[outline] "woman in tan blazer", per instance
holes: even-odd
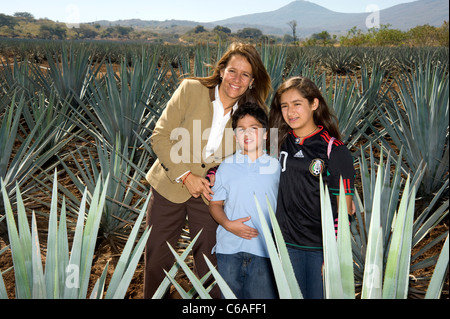
[[[235,145],[230,119],[232,110],[237,109],[238,105],[249,101],[257,103],[267,110],[265,103],[271,87],[270,78],[254,46],[240,43],[232,43],[215,67],[212,76],[201,78],[191,78],[183,80],[171,98],[156,125],[151,138],[151,146],[158,158],[145,177],[151,186],[151,197],[147,213],[147,225],[153,226],[146,248],[145,257],[144,298],[151,298],[165,276],[163,269],[167,271],[173,266],[174,258],[167,245],[175,246],[187,218],[192,239],[201,230],[201,234],[193,248],[194,266],[199,278],[210,271],[202,255],[206,255],[212,263],[216,263],[215,254],[211,254],[215,245],[217,224],[209,214],[208,204],[211,197],[212,182],[205,178],[209,169],[217,166],[226,157],[234,153]],[[215,299],[220,297],[220,292],[216,288],[211,294]]]

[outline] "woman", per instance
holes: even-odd
[[[279,159],[282,169],[280,180],[276,215],[285,240],[299,285],[305,299],[323,299],[322,268],[323,260],[320,195],[320,175],[328,186],[332,203],[334,217],[337,218],[337,205],[338,201],[340,177],[342,177],[345,188],[347,206],[351,215],[352,203],[352,195],[354,184],[354,173],[352,156],[347,148],[340,140],[340,135],[336,119],[329,109],[317,86],[309,79],[302,77],[295,77],[287,80],[279,87],[271,104],[270,117],[271,127],[278,128]]]
[[[184,79],[171,98],[156,125],[151,140],[151,146],[158,158],[145,177],[153,189],[147,213],[147,224],[153,227],[146,247],[145,258],[144,298],[151,298],[165,276],[163,269],[168,271],[173,264],[174,258],[166,243],[175,246],[179,238],[187,216],[192,239],[201,230],[201,234],[193,248],[195,270],[200,278],[210,270],[204,259],[203,254],[216,264],[215,255],[211,253],[215,243],[217,225],[209,213],[208,202],[211,198],[211,183],[204,177],[209,169],[216,166],[226,157],[235,152],[235,146],[231,126],[230,115],[233,110],[237,109],[238,105],[248,101],[264,105],[271,87],[270,78],[256,49],[250,45],[233,43],[216,65],[213,74],[209,77]],[[220,294],[216,288],[212,296],[220,299]]]

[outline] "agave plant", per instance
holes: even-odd
[[[143,203],[148,196],[149,191],[147,186],[141,182],[145,175],[145,170],[151,157],[146,153],[139,153],[139,159],[137,165],[132,162],[138,157],[136,147],[129,148],[127,143],[122,148],[118,139],[114,146],[109,146],[105,139],[97,142],[95,151],[87,146],[79,148],[60,159],[60,163],[72,183],[81,195],[85,190],[88,195],[87,202],[90,203],[97,187],[98,178],[105,180],[109,175],[109,182],[106,190],[106,201],[99,227],[102,237],[108,240],[113,248],[118,251],[117,244],[127,237],[130,231],[129,224],[134,223],[138,216]],[[58,183],[58,187],[65,196],[67,209],[71,213],[76,213],[77,208],[82,204],[77,196],[62,185]],[[40,193],[50,195],[51,189],[46,182],[50,176],[49,172],[54,168],[50,167],[46,171],[36,177],[36,181],[39,185]],[[36,201],[40,201],[36,196],[29,196]],[[44,205],[47,203],[41,201]]]
[[[349,125],[344,114],[352,111],[340,111],[340,125],[346,128],[345,131],[345,135],[350,134],[350,138],[347,143],[348,148],[355,147],[362,140],[367,139],[368,141],[365,145],[372,144],[377,146],[379,144],[374,144],[377,138],[367,134],[367,132],[370,132],[369,128],[376,130],[375,126],[377,125],[377,115],[376,113],[377,105],[381,105],[388,97],[392,89],[392,85],[385,79],[389,77],[389,73],[376,64],[371,65],[362,65],[361,68],[360,80],[356,76],[354,81],[355,81],[357,89],[353,94],[345,93],[345,91],[339,93],[340,95],[347,96],[350,104],[354,98],[353,96],[359,91],[360,100],[365,100],[366,105],[359,113],[359,121],[356,121],[356,125]],[[347,107],[341,105],[336,108],[339,109],[346,109]],[[341,98],[341,102],[346,103],[346,100]]]
[[[404,155],[406,163],[412,171],[417,171],[422,161],[426,164],[425,174],[419,191],[424,195],[429,196],[436,192],[444,183],[448,177],[449,161],[449,125],[449,78],[448,71],[442,65],[433,65],[430,58],[424,62],[418,61],[413,70],[412,74],[406,74],[397,81],[399,88],[399,93],[393,92],[395,98],[386,100],[383,106],[379,106],[379,120],[383,127],[380,136],[386,133],[398,149],[403,146],[406,150]],[[388,149],[393,149],[387,141],[382,144]]]
[[[165,104],[176,87],[176,75],[172,68],[172,77],[167,76],[172,67],[168,64],[159,65],[160,61],[158,52],[154,52],[153,55],[144,52],[141,56],[132,55],[132,68],[128,68],[125,58],[121,63],[118,76],[110,63],[106,65],[106,73],[103,84],[100,80],[94,79],[87,92],[87,103],[79,101],[82,110],[78,112],[76,122],[86,133],[95,138],[100,139],[105,138],[112,146],[115,142],[119,135],[121,144],[138,145],[137,135],[146,140],[151,134],[154,126],[161,113],[161,109]]]
[[[401,160],[404,149],[401,149],[399,158],[392,168],[390,163],[394,159],[388,155],[385,164],[382,155],[376,170],[376,161],[371,150],[369,166],[361,148],[361,156],[359,160],[363,201],[356,190],[356,221],[351,223],[353,254],[355,265],[355,277],[358,286],[362,283],[366,269],[366,265],[371,265],[368,261],[368,250],[374,251],[376,240],[380,246],[378,250],[382,256],[381,261],[377,259],[379,270],[386,269],[388,262],[388,249],[393,245],[395,225],[403,225],[397,221],[400,215],[398,205],[400,200],[401,186],[404,182],[401,176],[403,171]],[[412,223],[410,232],[411,242],[411,248],[416,247],[426,235],[448,215],[448,201],[435,210],[434,206],[446,188],[442,187],[429,207],[422,212]],[[412,185],[404,188],[402,197],[409,196],[408,200],[415,198],[417,189],[420,185],[424,170],[423,166],[409,178],[407,184]],[[372,214],[377,214],[376,225],[380,224],[380,231],[376,234],[382,237],[369,243],[371,236],[371,227],[373,233],[378,230],[371,226],[373,219]],[[421,268],[434,265],[436,259],[430,258],[423,262],[409,266],[411,272]],[[432,247],[440,242],[445,234],[443,234],[430,245],[419,251],[411,258],[410,263],[423,254]]]
[[[443,46],[441,47],[420,47],[416,48],[406,47],[397,48],[394,50],[394,54],[393,58],[397,65],[397,69],[404,73],[408,73],[412,71],[417,68],[418,64],[426,64],[429,62],[433,65],[439,65],[445,69],[448,69],[449,61],[448,56],[449,52],[449,48]]]
[[[2,115],[0,130],[0,149],[2,150],[0,154],[0,178],[3,179],[8,196],[12,199],[15,197],[16,184],[23,188],[23,192],[27,193],[34,188],[35,183],[32,182],[32,176],[48,163],[49,159],[70,141],[71,136],[59,141],[50,148],[46,148],[58,130],[49,133],[53,128],[54,121],[50,121],[43,125],[45,113],[41,114],[36,120],[35,126],[30,130],[23,129],[26,136],[24,139],[18,133],[21,118],[25,103],[24,92],[19,96],[15,93],[12,98],[10,106],[6,113]],[[0,236],[4,237],[5,233],[3,222],[0,222]],[[0,208],[0,218],[4,215],[3,204]],[[3,238],[7,241],[7,237]]]
[[[323,82],[321,86],[323,93],[323,95],[329,106],[333,108],[339,122],[342,136],[342,141],[350,146],[356,143],[355,136],[351,135],[357,132],[357,126],[360,125],[367,126],[367,122],[363,122],[364,116],[370,113],[370,109],[368,105],[368,97],[371,91],[360,92],[355,81],[353,81],[348,77],[341,78],[337,76],[333,85],[333,79],[328,86]],[[361,127],[360,131],[365,131],[365,129]],[[360,136],[356,135],[356,140]],[[322,80],[325,81],[325,76]]]
[[[43,88],[46,96],[50,96],[55,90],[60,99],[67,100],[70,105],[77,106],[77,99],[84,100],[87,89],[90,84],[98,75],[103,62],[96,63],[92,60],[95,55],[95,49],[91,46],[68,46],[63,43],[60,49],[55,52],[48,49],[46,53],[48,64],[48,68],[43,69],[38,65],[34,65],[33,73],[39,86]]]
[[[354,72],[356,67],[357,61],[358,56],[356,51],[349,48],[333,48],[331,49],[323,49],[321,61],[324,66],[328,69],[334,74],[349,74]]]
[[[52,148],[57,145],[62,140],[70,139],[80,134],[80,130],[77,130],[77,126],[70,120],[71,112],[72,112],[68,102],[59,98],[57,93],[52,87],[48,96],[47,96],[41,91],[36,95],[32,96],[28,102],[25,105],[22,112],[27,126],[30,130],[37,129],[36,134],[41,135],[46,138],[52,136],[45,148],[47,150]],[[48,127],[52,127],[49,131]]]
[[[297,75],[309,78],[315,83],[319,85],[324,81],[323,78],[326,77],[326,73],[322,72],[322,73],[316,70],[316,65],[314,62],[310,62],[306,57],[302,56],[297,58],[293,61],[289,61],[287,58],[285,69],[285,78],[289,78],[293,76],[297,76]]]
[[[392,50],[392,48],[384,47],[373,47],[369,48],[365,48],[365,50],[361,52],[361,54],[358,59],[358,63],[361,67],[370,66],[372,65],[383,72],[389,73],[393,73],[393,71],[398,71],[398,62],[396,58],[397,55],[395,51]]]
[[[193,75],[196,76],[201,77],[205,77],[210,76],[211,72],[210,66],[213,65],[213,59],[211,55],[210,45],[208,44],[205,46],[197,46],[194,56],[194,66]]]
[[[15,273],[16,299],[42,298],[57,299],[83,299],[87,297],[89,280],[97,237],[98,229],[105,201],[108,178],[103,182],[99,179],[86,217],[87,192],[84,192],[83,197],[79,210],[71,249],[69,255],[69,247],[65,201],[62,202],[58,226],[56,171],[52,195],[46,250],[45,267],[42,266],[41,251],[35,213],[32,213],[31,232],[20,190],[17,188],[17,205],[18,227],[15,222],[14,213],[4,184],[1,180],[2,191],[5,207]],[[140,230],[147,201],[137,220],[119,260],[105,295],[104,293],[107,265],[90,294],[90,298],[120,298],[124,297],[148,238],[150,230],[146,229],[135,246],[135,241]],[[8,298],[0,270],[0,298]]]
[[[280,86],[284,79],[286,63],[287,55],[286,53],[287,47],[283,45],[284,46],[278,47],[270,46],[266,44],[261,47],[261,51],[260,53],[262,61],[270,77],[272,86],[275,90],[270,93],[267,99],[266,104],[270,105],[271,102],[276,89]]]
[[[371,211],[369,231],[367,235],[367,239],[364,268],[361,292],[361,299],[404,299],[408,297],[411,267],[411,250],[413,246],[413,226],[415,198],[415,187],[408,176],[398,208],[395,214],[388,241],[386,246],[383,221],[384,210],[383,199],[384,169],[382,159],[378,168],[372,202],[373,206]],[[326,292],[329,298],[355,298],[355,289],[349,284],[354,282],[351,247],[350,240],[354,244],[355,240],[350,231],[345,199],[340,201],[339,208],[339,217],[337,243],[336,242],[330,203],[327,189],[321,186],[322,212],[322,225],[324,241],[324,251],[325,261],[324,268]],[[442,283],[445,277],[445,270],[448,265],[448,242],[442,248],[440,264],[436,265],[433,277],[433,283],[428,286],[427,295],[438,299],[442,289]],[[344,190],[341,184],[341,199],[344,199]],[[357,264],[359,262],[353,258]]]
[[[11,92],[14,92],[18,90],[23,91],[27,98],[33,96],[39,85],[34,78],[30,76],[30,69],[28,61],[19,61],[15,58],[13,64],[7,65],[3,61],[1,65],[0,80],[0,84],[1,88],[0,95],[9,96]]]

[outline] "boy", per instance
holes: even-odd
[[[264,153],[265,141],[267,137],[268,119],[267,115],[257,104],[247,103],[240,106],[234,113],[232,117],[232,125],[239,148],[235,154],[225,159],[218,168],[213,189],[214,194],[209,207],[212,217],[218,222],[216,251],[218,270],[238,299],[266,299],[277,298],[277,293],[270,261],[262,231],[254,198],[256,196],[270,226],[266,196],[270,202],[271,206],[275,211],[280,171],[280,166],[278,160]]]

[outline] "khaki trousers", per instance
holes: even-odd
[[[174,249],[179,239],[182,229],[185,225],[187,215],[190,234],[192,240],[201,229],[203,231],[193,247],[194,267],[194,271],[200,279],[204,275],[210,270],[204,259],[203,254],[216,266],[217,262],[215,254],[210,254],[216,242],[216,230],[218,225],[210,215],[208,205],[206,205],[201,197],[197,198],[192,197],[184,203],[179,204],[171,202],[152,189],[152,194],[147,211],[147,226],[153,226],[146,246],[145,253],[144,298],[152,298],[157,289],[165,277],[164,268],[167,272],[173,266],[175,259],[172,253],[167,246],[167,241]],[[220,298],[220,292],[217,286],[210,293],[213,298]]]

